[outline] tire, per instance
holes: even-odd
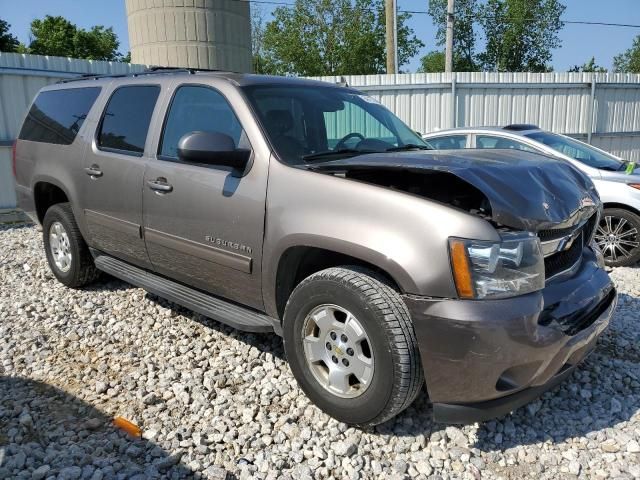
[[[368,427],[382,423],[398,414],[412,403],[420,392],[424,379],[415,333],[409,312],[400,295],[383,278],[372,271],[355,266],[328,268],[313,274],[304,280],[295,288],[286,305],[283,326],[285,351],[292,371],[302,389],[314,404],[334,418],[345,423],[361,427]],[[345,386],[342,375],[353,370],[359,375],[350,374],[345,388],[339,391],[329,391]],[[340,381],[329,384],[329,372],[339,372]],[[326,348],[324,357],[317,362],[311,361],[322,356],[321,347]],[[342,343],[341,333],[352,335]],[[333,340],[329,332],[337,333],[337,338]],[[351,362],[347,367],[343,365],[345,359]],[[359,334],[361,341],[353,340]]]
[[[77,225],[71,207],[69,203],[60,203],[49,208],[44,216],[43,227],[43,239],[47,260],[50,268],[55,277],[66,286],[74,288],[82,287],[96,280],[100,275],[94,264],[93,259]],[[60,256],[54,254],[54,250],[65,252]],[[51,238],[53,233],[56,238]]]
[[[595,239],[604,256],[606,265],[611,267],[628,266],[635,264],[640,260],[640,216],[628,210],[616,208],[606,208],[603,212],[599,225],[596,231]]]

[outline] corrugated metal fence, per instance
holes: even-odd
[[[316,79],[332,82],[346,81],[348,85],[368,93],[394,112],[415,130],[425,133],[447,128],[471,126],[502,126],[512,123],[533,123],[545,129],[574,136],[620,156],[640,162],[640,75],[634,74],[549,73],[461,73],[443,74],[415,74],[321,77]]]
[[[617,155],[640,162],[640,75],[622,74],[556,73],[537,74],[520,73],[456,73],[452,74],[414,74],[323,77],[319,79],[331,82],[346,81],[349,85],[365,91],[396,113],[415,130],[426,133],[439,129],[461,126],[504,125],[511,123],[533,123],[551,131],[569,134],[590,142]],[[16,137],[19,126],[34,95],[42,86],[79,73],[123,73],[141,71],[144,66],[53,57],[0,53],[0,208],[16,206],[11,169],[11,143]]]
[[[45,85],[57,82],[61,79],[88,73],[95,74],[118,73],[125,73],[145,70],[145,66],[114,62],[80,60],[68,58],[8,53],[0,53],[0,208],[11,208],[15,206],[15,194],[11,163],[11,146],[16,137],[24,116],[35,94]]]

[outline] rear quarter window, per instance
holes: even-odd
[[[82,125],[100,92],[100,87],[87,87],[44,91],[39,93],[27,115],[19,135],[19,139],[52,144],[69,145],[73,142]]]

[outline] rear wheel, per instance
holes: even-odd
[[[640,217],[634,213],[627,210],[614,208],[606,208],[603,213],[595,235],[595,239],[603,254],[607,265],[612,267],[632,265],[640,260]]]
[[[69,287],[81,287],[93,281],[99,276],[99,272],[95,267],[93,259],[77,225],[71,207],[69,203],[59,203],[48,209],[44,217],[43,226],[43,238],[47,260],[53,273],[60,282]]]
[[[345,423],[362,426],[376,425],[393,417],[411,404],[419,392],[424,381],[415,334],[409,313],[399,294],[381,277],[374,272],[356,267],[328,268],[312,275],[298,285],[288,301],[284,318],[284,337],[286,354],[295,377],[309,398],[326,413]]]

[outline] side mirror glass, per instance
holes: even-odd
[[[210,165],[228,166],[238,170],[244,170],[249,162],[251,150],[236,148],[233,138],[221,132],[210,132],[196,131],[185,135],[179,140],[177,153],[180,160],[187,163],[196,163]]]

